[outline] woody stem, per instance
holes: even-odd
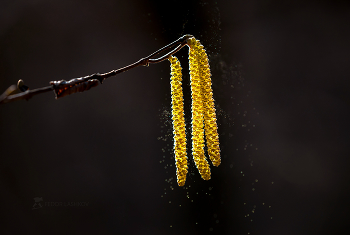
[[[108,72],[103,74],[97,73],[83,77],[79,78],[80,83],[86,82],[92,79],[97,79],[102,83],[105,79],[127,71],[136,67],[143,66],[148,66],[149,64],[153,64],[161,62],[167,59],[174,54],[183,48],[187,43],[188,38],[192,37],[192,35],[184,35],[178,39],[162,48],[145,57],[134,63],[119,69]],[[73,83],[77,84],[75,79],[73,79],[68,82],[59,82],[61,83],[56,82],[56,84],[60,85],[53,85],[45,87],[29,90],[29,89],[25,91],[17,93],[12,95],[7,93],[9,89],[6,90],[0,97],[0,104],[2,104],[18,100],[25,99],[27,100],[36,95],[39,94],[58,89],[63,89],[67,86]],[[153,57],[170,49],[176,47],[166,54],[158,58],[153,59]],[[54,82],[49,82],[54,84]]]

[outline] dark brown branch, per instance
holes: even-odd
[[[11,95],[8,96],[4,98],[4,99],[0,101],[0,104],[5,103],[6,103],[18,100],[24,99],[29,100],[32,96],[50,91],[54,90],[53,86],[46,86],[48,87],[39,88],[31,90],[28,90],[17,94]]]
[[[134,63],[119,69],[110,71],[110,72],[102,74],[97,73],[83,77],[79,78],[72,79],[68,81],[63,80],[59,81],[50,81],[51,86],[30,90],[24,85],[22,80],[19,81],[17,85],[17,89],[14,88],[14,85],[10,86],[0,97],[0,104],[6,103],[18,100],[24,99],[28,100],[32,97],[38,94],[44,93],[50,91],[54,90],[57,99],[73,93],[86,91],[87,90],[98,85],[98,81],[102,84],[105,79],[107,78],[140,66],[147,66],[150,64],[158,63],[164,61],[177,52],[187,44],[187,40],[193,36],[191,35],[184,35],[175,41],[160,49],[146,57],[141,59]],[[154,59],[153,57],[170,49],[176,47],[166,54],[158,58]],[[20,93],[14,94],[16,92]]]

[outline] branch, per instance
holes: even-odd
[[[175,41],[147,56],[134,63],[119,69],[108,72],[103,74],[97,73],[83,77],[77,78],[72,79],[68,81],[63,80],[59,81],[51,81],[49,86],[41,88],[35,89],[30,90],[27,86],[25,86],[22,80],[18,81],[17,85],[11,85],[0,97],[0,104],[2,104],[14,101],[23,99],[28,100],[34,96],[43,93],[54,90],[56,100],[57,99],[77,92],[82,92],[91,89],[91,88],[103,83],[106,78],[114,76],[118,74],[140,66],[149,66],[149,64],[153,64],[161,62],[168,59],[169,57],[177,52],[186,45],[188,45],[188,39],[194,36],[188,34],[181,37]],[[153,57],[170,49],[176,47],[166,54],[158,58],[153,59]]]

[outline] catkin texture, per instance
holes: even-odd
[[[210,168],[205,156],[204,151],[204,105],[202,91],[203,93],[202,84],[202,78],[200,72],[200,66],[199,55],[198,51],[200,46],[199,42],[193,38],[189,38],[188,43],[190,48],[189,53],[189,62],[190,74],[191,86],[192,108],[192,154],[197,168],[202,178],[206,180],[210,180],[211,176]]]
[[[186,139],[185,126],[183,98],[182,83],[182,76],[181,67],[180,63],[176,57],[170,55],[169,60],[171,64],[171,86],[172,108],[173,134],[174,134],[174,150],[176,165],[177,182],[179,186],[183,186],[185,184],[188,166],[187,164],[186,145]]]
[[[203,109],[205,128],[205,132],[207,148],[209,157],[211,161],[214,166],[219,166],[221,162],[220,153],[219,140],[217,122],[214,104],[213,94],[212,87],[211,76],[209,64],[208,57],[202,45],[198,46],[199,72],[201,79],[202,84],[201,87],[201,91],[203,102]]]

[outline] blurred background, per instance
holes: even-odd
[[[75,94],[56,100],[51,92],[36,96],[28,101],[18,101],[0,106],[0,138],[1,234],[266,234],[338,234],[348,230],[349,182],[349,97],[350,9],[347,1],[256,1],[192,1],[38,0],[2,0],[0,4],[0,93],[20,79],[32,89],[47,86],[50,81],[75,78],[98,72],[103,73],[135,62],[185,34],[191,34],[201,41],[207,50],[210,60],[219,127],[222,162],[219,167],[212,167],[212,178],[209,182],[201,179],[191,159],[185,187],[177,187],[174,162],[170,102],[170,67],[167,61],[147,67],[140,67],[108,79],[103,84],[87,92]],[[183,68],[183,83],[188,140],[190,140],[190,93],[187,56],[189,50],[185,48],[177,53]]]

